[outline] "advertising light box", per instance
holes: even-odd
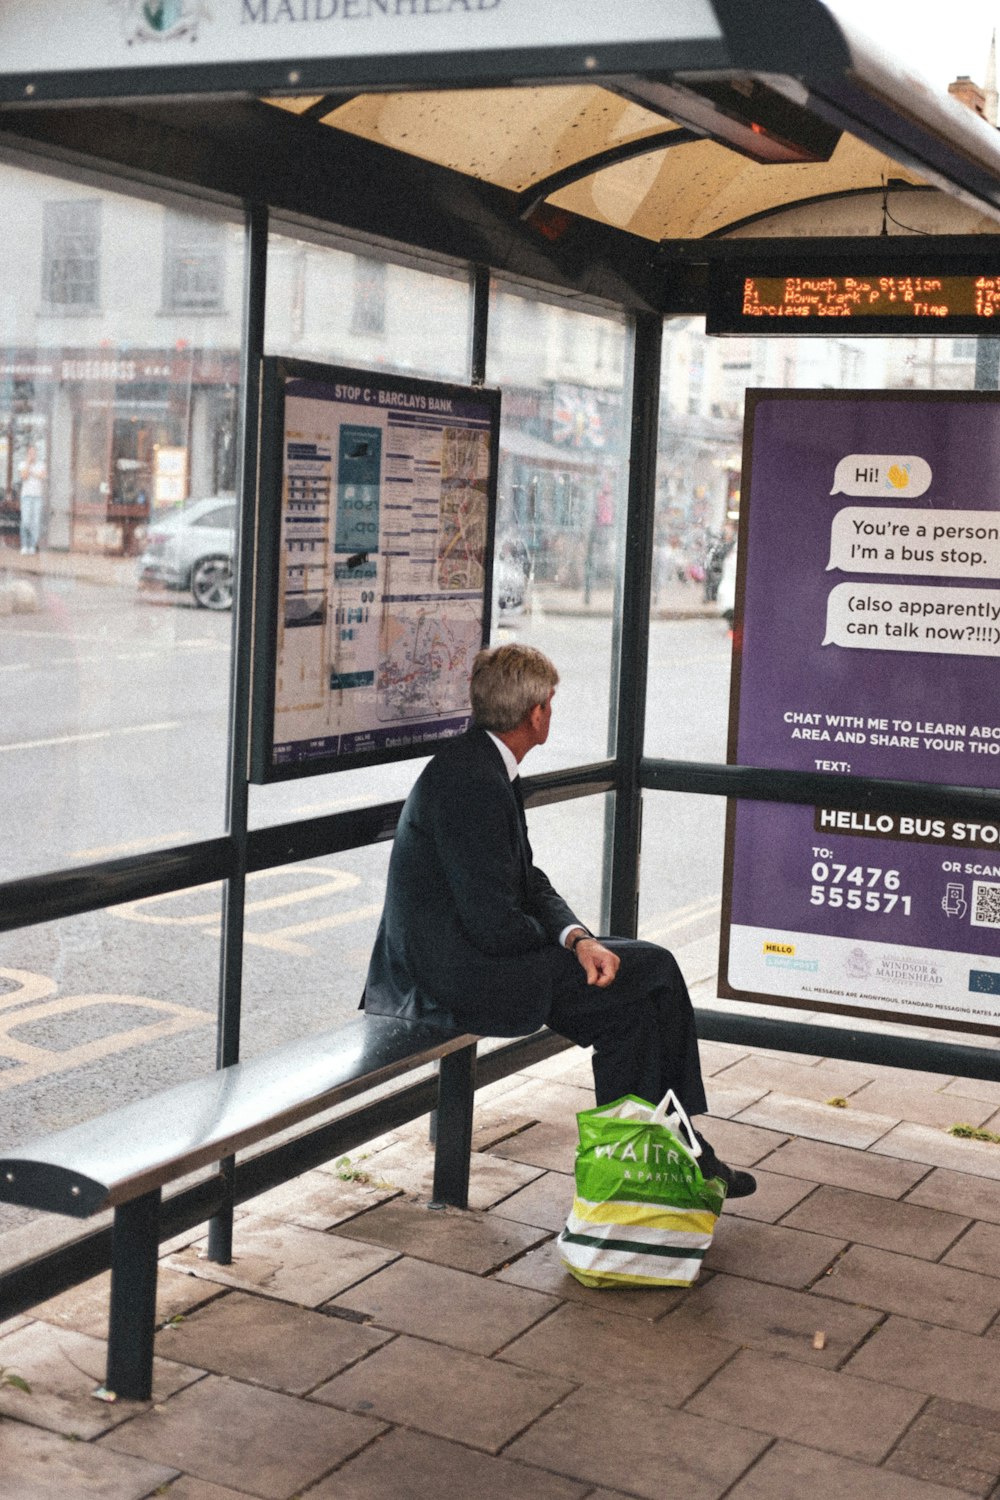
[[[280,359],[263,360],[262,433],[255,613],[252,779],[263,782],[427,754],[436,742],[465,730],[470,720],[468,685],[473,658],[488,637],[500,401],[499,392]]]
[[[748,391],[742,524],[728,761],[741,765],[992,790],[1000,777],[1000,397],[997,393],[952,393]],[[822,807],[754,802],[731,803],[727,830],[720,994],[967,1029],[1000,1030],[1000,796],[979,815],[950,817],[839,807],[834,796]]]

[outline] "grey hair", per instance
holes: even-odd
[[[470,684],[472,710],[477,727],[501,733],[513,730],[537,704],[545,704],[559,680],[559,675],[553,663],[540,650],[518,643],[509,643],[480,650],[474,661]]]

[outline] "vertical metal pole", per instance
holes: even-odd
[[[221,949],[216,1064],[219,1069],[233,1064],[239,1056],[248,816],[247,771],[253,607],[253,570],[255,541],[260,393],[260,360],[263,353],[268,214],[263,205],[249,205],[246,211],[241,364],[239,506],[229,705],[229,757],[226,793],[226,831],[232,843],[233,867],[223,892]],[[209,1225],[208,1258],[227,1265],[232,1257],[234,1158],[228,1158],[219,1165],[228,1201]]]
[[[641,793],[639,778],[644,739],[654,524],[656,463],[659,412],[662,321],[658,315],[640,314],[636,319],[633,373],[626,543],[619,640],[616,750],[617,768],[610,898],[610,930],[618,936],[635,936],[637,929],[641,824]]]
[[[470,368],[470,378],[472,386],[483,386],[486,378],[488,326],[489,322],[489,300],[491,273],[489,266],[479,265],[474,268]],[[441,1124],[437,1109],[430,1111],[428,1133],[429,1143],[437,1149]],[[448,1151],[448,1143],[446,1137],[442,1150]],[[471,1143],[471,1108],[470,1104],[470,1132],[469,1139]],[[469,1174],[466,1169],[466,1188]],[[437,1197],[435,1176],[435,1198]],[[443,1079],[438,1090],[443,1086]]]
[[[471,356],[471,383],[475,386],[484,385],[486,380],[487,350],[489,311],[490,271],[489,266],[475,266],[473,286],[473,314]]]
[[[115,1209],[114,1216],[106,1389],[125,1399],[145,1401],[151,1398],[159,1240],[160,1190],[156,1189]]]
[[[435,1205],[447,1205],[464,1209],[468,1207],[468,1195],[476,1072],[476,1044],[446,1055],[439,1061],[439,1082],[437,1116],[437,1135],[432,1200]]]

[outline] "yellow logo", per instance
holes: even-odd
[[[775,942],[765,942],[762,950],[764,954],[772,954],[788,956],[794,956],[795,952],[795,946],[791,944]]]

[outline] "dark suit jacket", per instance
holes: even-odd
[[[529,1033],[545,1022],[551,999],[553,964],[541,951],[554,948],[560,932],[578,919],[534,864],[521,809],[499,751],[484,731],[475,728],[445,744],[419,776],[403,808],[391,856],[385,905],[367,977],[364,1005],[368,1011],[434,1022],[484,1034],[509,1036]]]

